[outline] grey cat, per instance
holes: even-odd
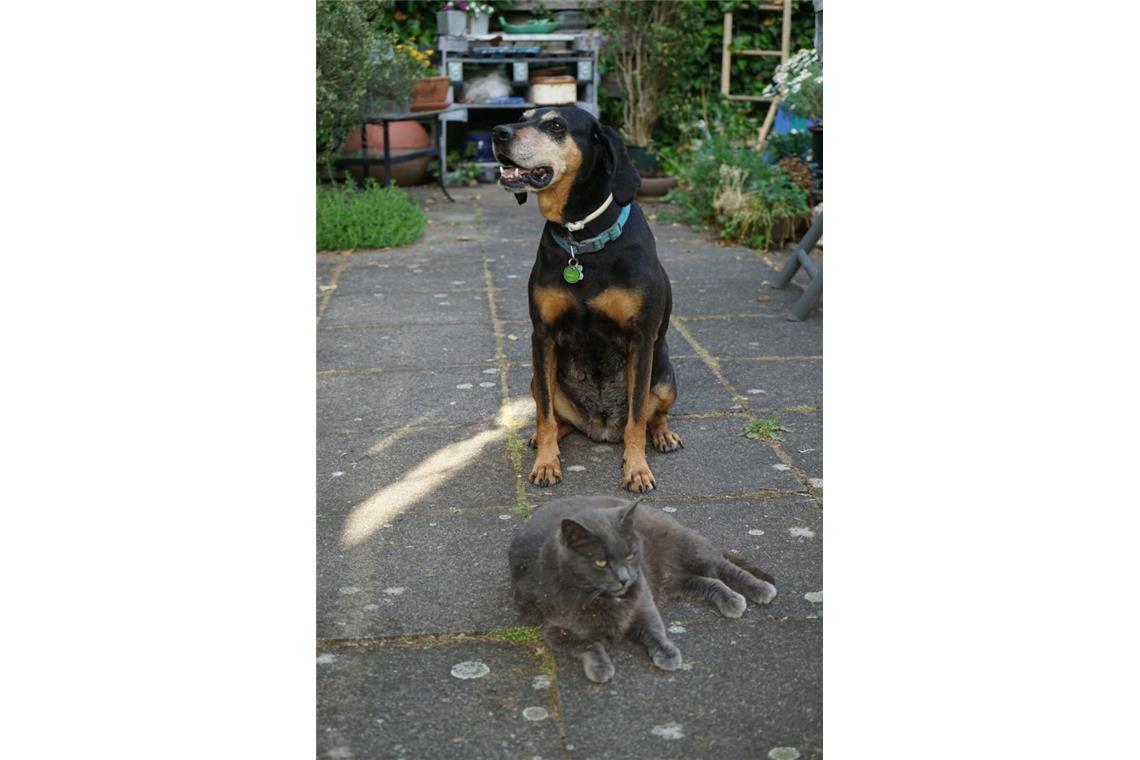
[[[682,664],[681,652],[668,638],[656,604],[672,598],[712,600],[722,615],[738,619],[746,608],[745,596],[759,604],[767,604],[778,594],[771,576],[717,551],[709,540],[656,509],[638,507],[638,503],[610,496],[559,498],[538,509],[511,542],[509,557],[514,601],[529,623],[540,625],[546,642],[553,648],[570,652],[582,660],[587,678],[601,684],[614,676],[614,666],[604,646],[629,638],[644,645],[657,668],[674,671]]]

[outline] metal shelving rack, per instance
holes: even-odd
[[[437,48],[440,52],[440,75],[449,77],[452,87],[452,101],[465,80],[466,65],[488,66],[495,65],[506,66],[515,92],[529,84],[531,65],[575,64],[579,99],[575,104],[597,117],[599,113],[597,97],[599,83],[598,64],[598,37],[591,32],[547,34],[513,34],[499,33],[487,35],[438,36]],[[495,38],[501,39],[502,43],[531,43],[562,42],[571,43],[571,49],[564,55],[523,55],[513,52],[509,44],[503,47],[501,55],[477,56],[470,54],[470,48],[480,43],[488,44]],[[468,110],[506,110],[521,111],[536,106],[529,102],[509,104],[466,104],[455,101],[451,110],[441,115],[441,154],[446,152],[448,122],[468,122]],[[441,171],[446,171],[445,159],[441,156]]]

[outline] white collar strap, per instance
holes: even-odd
[[[600,216],[609,206],[613,201],[613,197],[611,193],[600,207],[578,222],[570,222],[563,225],[568,231],[573,232],[578,231],[584,228],[586,224]]]

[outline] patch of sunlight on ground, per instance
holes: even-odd
[[[502,406],[498,415],[495,428],[476,433],[463,440],[449,444],[433,453],[407,472],[396,482],[382,488],[352,509],[347,518],[342,536],[342,543],[348,547],[354,546],[368,537],[378,528],[455,476],[491,444],[504,440],[512,425],[533,416],[534,402],[529,398],[520,398]],[[406,433],[406,429],[389,435],[370,449],[372,453],[382,450]]]

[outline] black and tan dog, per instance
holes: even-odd
[[[492,130],[495,156],[502,165],[499,183],[523,203],[533,191],[546,223],[528,285],[532,335],[533,369],[532,391],[536,404],[536,431],[531,443],[538,450],[529,481],[543,487],[561,482],[559,439],[576,429],[598,442],[624,440],[623,486],[645,494],[656,486],[645,455],[646,429],[657,451],[668,452],[681,448],[680,436],[668,429],[667,415],[676,397],[676,383],[665,340],[672,306],[670,282],[656,254],[655,240],[639,207],[632,201],[640,180],[619,134],[576,106],[527,110],[519,123],[497,126]]]

